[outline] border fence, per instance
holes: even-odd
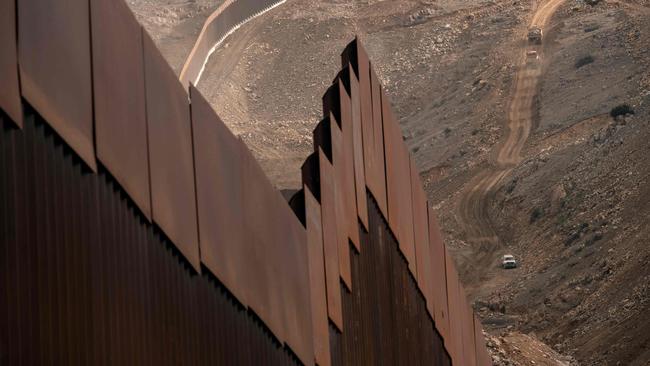
[[[180,75],[181,83],[186,87],[191,84],[197,85],[203,73],[210,56],[215,50],[227,37],[238,29],[247,22],[256,17],[284,3],[287,0],[226,0],[205,21],[202,29],[191,51],[182,68]]]
[[[0,365],[75,364],[363,365],[491,365],[481,326],[465,296],[457,274],[390,105],[362,45],[355,39],[343,52],[341,70],[323,97],[324,116],[314,131],[314,150],[302,167],[303,187],[286,203],[242,141],[232,134],[193,85],[187,91],[122,0],[20,0],[0,2],[0,254]]]

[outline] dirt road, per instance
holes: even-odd
[[[469,292],[472,297],[479,296],[478,288],[480,284],[480,293],[488,293],[501,285],[508,279],[507,275],[500,274],[498,253],[504,244],[497,235],[488,213],[491,199],[504,179],[521,160],[521,151],[530,133],[533,123],[535,98],[544,58],[544,46],[529,44],[526,30],[521,37],[521,56],[520,67],[515,79],[515,88],[509,105],[507,134],[492,152],[488,167],[471,179],[459,202],[457,214],[460,223],[466,234],[466,239],[471,245],[460,253],[463,259],[460,264],[468,280]],[[530,26],[538,26],[543,29],[564,0],[548,0],[539,6],[531,19]],[[536,55],[528,55],[528,51],[535,51]],[[476,267],[489,270],[475,271]]]

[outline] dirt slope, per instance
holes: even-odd
[[[572,355],[583,365],[646,365],[650,362],[648,328],[648,282],[650,271],[647,266],[650,251],[647,242],[650,232],[644,223],[648,223],[647,179],[650,167],[647,161],[649,129],[648,107],[650,93],[648,89],[649,74],[647,6],[633,3],[602,3],[595,7],[578,7],[568,2],[552,21],[545,50],[545,62],[537,93],[531,134],[521,153],[522,161],[488,197],[484,213],[501,241],[502,249],[518,256],[523,267],[504,276],[507,280],[494,283],[492,292],[477,291],[478,305],[486,322],[496,329],[510,326],[522,332],[535,334],[557,350]],[[610,108],[625,102],[634,107],[636,115],[614,120],[608,114]],[[483,269],[476,284],[491,282],[490,273],[499,273],[496,256],[493,265]],[[473,250],[462,246],[460,252],[473,259]],[[473,282],[475,270],[467,269],[466,281]],[[582,64],[589,55],[594,62]]]
[[[466,255],[467,261],[462,262],[462,271],[469,275],[480,273],[481,277],[471,282],[474,286],[468,289],[472,296],[490,293],[494,288],[502,286],[509,276],[498,268],[499,257],[495,254],[503,250],[503,243],[499,238],[488,212],[492,194],[499,189],[503,181],[521,161],[521,152],[531,132],[535,110],[534,102],[537,92],[539,80],[542,75],[542,64],[544,60],[544,46],[530,43],[527,39],[528,30],[524,29],[520,36],[521,41],[517,51],[520,55],[519,67],[514,80],[514,87],[507,114],[507,132],[500,142],[494,147],[494,153],[489,159],[489,165],[470,180],[461,196],[458,208],[459,223],[466,234],[466,238],[472,247]],[[529,24],[545,29],[551,17],[565,0],[549,0],[536,8]],[[485,272],[471,271],[476,267],[492,269]],[[527,54],[535,51],[534,55]]]

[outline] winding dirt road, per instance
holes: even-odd
[[[481,292],[487,292],[500,285],[502,281],[498,281],[499,261],[497,254],[503,245],[487,212],[493,197],[507,175],[521,162],[521,151],[529,136],[533,123],[535,97],[540,76],[543,57],[543,45],[533,45],[527,42],[527,30],[521,35],[522,41],[520,67],[515,79],[515,88],[510,102],[507,122],[508,132],[492,152],[488,167],[479,173],[471,180],[462,195],[457,210],[457,217],[470,245],[465,251],[461,251],[461,269],[466,275],[468,291],[473,297],[477,295],[478,285],[481,284]],[[544,29],[552,16],[565,0],[548,0],[537,7],[529,26],[534,25]],[[527,55],[527,51],[536,51],[537,57]],[[485,280],[493,279],[485,286]]]

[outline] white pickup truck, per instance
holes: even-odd
[[[517,268],[517,263],[513,255],[507,254],[503,256],[502,262],[502,266],[504,269],[508,269]]]
[[[528,33],[528,38],[529,42],[536,44],[541,44],[542,40],[543,32],[541,28],[537,26],[533,26],[529,28]]]

